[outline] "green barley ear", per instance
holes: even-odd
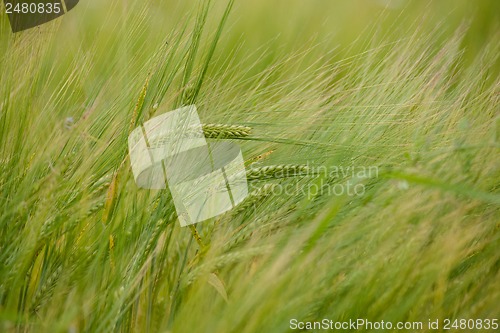
[[[189,84],[183,89],[182,94],[182,105],[189,105],[194,103],[196,98],[197,93],[195,88],[193,84]]]
[[[41,286],[35,295],[32,300],[32,304],[30,309],[32,313],[37,313],[43,305],[46,300],[50,298],[57,282],[62,271],[62,266],[59,266],[47,279]]]
[[[247,170],[247,179],[250,181],[255,180],[278,179],[293,177],[304,176],[310,176],[315,174],[308,166],[304,165],[293,165],[278,165],[266,166],[258,168],[252,168]]]
[[[267,254],[271,251],[272,247],[268,246],[260,246],[262,247],[249,248],[238,251],[234,251],[220,255],[219,256],[204,263],[192,269],[181,283],[181,288],[185,288],[192,284],[196,280],[201,276],[206,275],[221,269],[225,267],[235,263],[247,261],[260,256]]]
[[[202,124],[202,130],[205,138],[212,139],[238,139],[248,137],[250,134],[252,129],[249,127],[236,125],[218,124]],[[172,140],[172,137],[167,136],[158,138],[150,142],[151,147],[158,147],[167,143]],[[183,135],[187,137],[195,136],[199,134],[198,128],[192,127],[194,128],[188,128]]]
[[[217,139],[234,139],[246,137],[250,135],[252,128],[245,126],[234,125],[220,124],[203,124],[202,126],[204,134],[206,138]]]
[[[267,184],[262,187],[251,192],[249,194],[245,200],[232,211],[232,214],[235,215],[242,213],[254,207],[261,202],[271,195],[272,195],[273,191],[277,185],[275,184]]]
[[[290,223],[284,218],[284,216],[296,210],[296,205],[292,205],[270,213],[269,213],[262,217],[247,223],[242,227],[240,231],[234,234],[223,246],[223,251],[228,251],[245,242],[256,232],[261,235],[268,234],[285,227]]]
[[[108,189],[113,177],[113,173],[108,173],[100,178],[96,181],[90,185],[90,188],[92,196],[99,196],[105,192]]]
[[[159,237],[162,231],[164,231],[167,226],[172,220],[170,217],[167,221],[160,219],[156,222],[154,227],[150,234],[147,242],[142,251],[135,256],[135,260],[131,263],[130,270],[128,273],[130,275],[135,273],[139,271],[146,261],[148,257],[153,251],[157,243]]]

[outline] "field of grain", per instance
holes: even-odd
[[[407,332],[441,332],[448,318],[452,331],[493,332],[500,317],[500,3],[496,0],[355,0],[351,1],[301,0],[185,0],[84,0],[58,20],[13,35],[2,7],[0,23],[0,332],[288,332],[325,319],[331,323],[367,320],[356,330],[349,326],[337,331],[396,331],[397,323],[409,324]],[[232,141],[242,148],[250,194],[236,209],[191,227],[180,228],[170,190],[143,190],[134,183],[126,141],[131,130],[157,115],[195,103],[207,139]],[[395,326],[378,329],[366,325],[383,321]],[[439,323],[438,329],[429,326],[429,321]]]

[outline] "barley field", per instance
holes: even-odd
[[[500,3],[496,0],[250,0],[107,0],[84,0],[59,19],[13,35],[1,4],[0,37],[0,332],[267,332],[318,331],[499,332],[500,301]],[[133,129],[156,116],[192,103],[196,105],[207,139],[232,141],[242,149],[250,194],[237,208],[191,227],[180,227],[170,190],[139,189],[131,171],[127,139]]]

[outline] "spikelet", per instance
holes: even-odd
[[[205,248],[205,246],[200,235],[199,234],[195,226],[194,225],[190,225],[189,227],[193,237],[198,244],[201,250]]]
[[[129,274],[135,273],[141,269],[142,265],[146,262],[148,257],[150,256],[157,244],[158,239],[160,235],[170,223],[174,221],[176,215],[173,211],[166,220],[160,218],[155,224],[155,226],[151,233],[151,234],[142,252],[137,254],[135,259],[129,269]]]
[[[252,208],[256,207],[256,205],[264,200],[271,195],[272,195],[273,191],[277,185],[275,184],[267,184],[262,187],[251,192],[240,205],[239,205],[231,212],[235,215],[242,213]]]
[[[99,179],[90,186],[92,196],[99,196],[106,191],[112,181],[113,175],[112,173],[108,173]]]
[[[250,135],[252,129],[249,127],[236,125],[214,124],[202,124],[202,131],[205,138],[212,139],[235,139],[242,138],[246,137]],[[178,139],[168,135],[161,137],[155,139],[150,142],[150,146],[154,148],[159,147],[173,140]],[[182,134],[182,136],[187,138],[194,137],[200,137],[201,135],[198,127],[192,127],[186,129]]]
[[[38,312],[38,311],[46,300],[50,297],[57,281],[62,271],[62,266],[59,266],[47,279],[41,286],[38,291],[35,295],[32,301],[31,312],[34,313]]]
[[[312,175],[313,173],[308,166],[304,165],[293,165],[277,165],[267,166],[256,168],[252,168],[247,171],[247,179],[251,181],[252,180],[279,179],[284,178],[302,176]]]
[[[206,138],[217,139],[235,139],[250,136],[252,128],[245,126],[234,125],[218,124],[203,124],[202,126],[203,132]]]
[[[143,107],[147,92],[151,75],[151,73],[148,73],[148,75],[142,88],[134,109],[130,122],[129,128],[129,132],[131,132],[134,128],[138,119],[139,113],[142,108]]]
[[[45,221],[41,228],[40,234],[40,238],[43,239],[47,238],[53,231],[56,224],[57,217],[54,216]]]
[[[252,248],[239,251],[235,251],[221,255],[214,259],[193,269],[187,276],[181,285],[184,287],[188,286],[194,282],[197,278],[203,275],[208,274],[224,267],[228,265],[236,263],[242,261],[246,261],[255,257],[257,257],[270,252],[272,247],[268,246],[261,246],[263,247]]]
[[[296,209],[295,205],[292,205],[276,211],[272,213],[266,215],[247,224],[238,232],[231,237],[223,246],[224,251],[228,251],[246,241],[256,232],[262,235],[270,233],[285,226],[284,223],[282,223],[280,218],[285,214],[292,212]]]

